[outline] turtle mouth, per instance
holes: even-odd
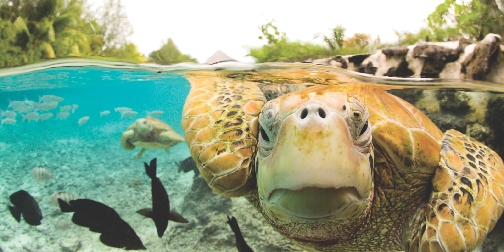
[[[329,218],[344,219],[350,219],[359,216],[366,206],[367,198],[362,199],[355,187],[327,188],[308,187],[299,190],[279,189],[273,190],[267,200],[263,200],[263,204],[267,205],[266,209],[271,215],[281,219],[295,218],[305,220],[317,220]]]

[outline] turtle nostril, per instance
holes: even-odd
[[[318,111],[319,115],[321,118],[325,118],[326,116],[326,115],[325,111],[321,108],[319,108]]]
[[[306,109],[307,108],[303,109],[300,116],[301,118],[302,119],[306,118],[308,114],[308,110]]]

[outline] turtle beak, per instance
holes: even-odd
[[[295,112],[285,117],[280,127],[276,143],[271,154],[260,161],[258,172],[258,189],[261,200],[267,214],[276,219],[289,220],[293,218],[307,220],[316,220],[326,218],[346,219],[359,217],[368,205],[372,188],[372,180],[371,165],[369,161],[369,154],[362,153],[355,144],[343,112],[318,101],[311,100],[299,107]]]

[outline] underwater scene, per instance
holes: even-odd
[[[123,251],[123,249],[106,246],[100,242],[100,234],[72,223],[72,214],[61,212],[57,199],[70,200],[84,198],[100,202],[113,208],[135,231],[149,251],[236,251],[235,237],[227,222],[227,215],[234,215],[246,229],[242,232],[250,237],[250,232],[259,232],[257,241],[250,240],[249,245],[260,251],[299,251],[295,246],[290,244],[263,221],[258,212],[243,199],[232,200],[214,194],[194,170],[194,163],[183,161],[190,157],[188,146],[178,140],[167,152],[163,149],[149,149],[137,160],[136,156],[141,149],[127,150],[121,147],[121,136],[137,119],[149,117],[157,119],[169,125],[175,133],[183,136],[181,125],[182,110],[191,85],[182,74],[175,72],[158,73],[156,69],[140,70],[130,67],[123,69],[115,67],[85,66],[81,67],[66,66],[26,72],[0,77],[0,106],[2,113],[0,132],[0,158],[2,174],[0,178],[1,205],[0,237],[0,251]],[[181,213],[189,223],[170,222],[163,237],[159,238],[153,221],[137,213],[140,209],[152,207],[151,181],[144,168],[144,162],[149,163],[153,158],[157,158],[157,176],[165,187],[169,197],[170,208]],[[6,206],[12,206],[9,196],[20,190],[28,192],[38,204],[43,216],[40,225],[31,226],[23,218],[19,224]]]
[[[390,129],[394,139],[408,146],[397,120],[407,126],[413,119],[422,121],[422,131],[440,141],[445,131],[453,129],[480,141],[495,152],[470,140],[447,140],[457,152],[460,146],[479,149],[485,155],[504,155],[504,88],[500,84],[464,81],[454,82],[436,82],[432,80],[400,80],[392,78],[375,78],[336,69],[308,64],[259,64],[251,66],[225,62],[210,66],[179,65],[175,68],[81,60],[75,63],[40,63],[36,66],[2,69],[0,73],[0,205],[0,251],[116,251],[144,249],[151,251],[312,251],[336,244],[336,240],[318,243],[289,237],[291,227],[284,227],[285,211],[300,215],[325,215],[325,205],[348,204],[339,214],[352,219],[352,212],[367,211],[388,217],[380,233],[363,233],[362,237],[385,248],[394,248],[398,243],[398,232],[391,223],[412,217],[417,207],[421,208],[432,191],[433,172],[425,171],[411,181],[419,191],[400,193],[405,187],[401,185],[384,190],[385,177],[393,181],[401,172],[388,175],[383,163],[394,162],[400,167],[400,150],[389,155],[382,154],[397,142],[375,143],[375,155],[369,152],[371,129]],[[371,83],[371,93],[384,103],[397,104],[379,111],[370,97],[362,102],[350,96],[341,101],[339,96],[328,98],[327,103],[344,104],[342,112],[349,108],[353,111],[356,139],[367,160],[376,161],[374,173],[377,199],[383,193],[393,207],[387,208],[385,201],[378,205],[352,205],[355,197],[362,197],[363,191],[373,191],[372,187],[345,190],[343,199],[334,200],[327,196],[341,191],[316,191],[310,196],[284,194],[267,199],[262,196],[263,190],[271,190],[265,182],[270,174],[253,170],[247,174],[247,194],[225,188],[242,182],[219,182],[220,174],[207,168],[200,170],[191,155],[204,131],[205,119],[201,117],[217,104],[221,105],[232,100],[237,109],[233,110],[225,105],[221,107],[230,119],[222,128],[232,128],[237,135],[215,140],[212,144],[240,137],[242,130],[233,128],[243,119],[234,119],[233,115],[258,115],[254,103],[240,103],[241,99],[255,99],[261,107],[266,101],[312,87],[318,95],[325,92],[313,86],[341,86],[340,92],[362,94],[368,92],[345,88],[356,82]],[[250,169],[266,169],[271,161],[269,141],[276,138],[274,128],[278,126],[262,117],[283,109],[268,105],[259,116],[260,129],[242,128],[254,136],[251,154],[259,166]],[[504,224],[494,218],[486,224],[495,227],[477,251],[504,251]],[[210,94],[220,80],[225,84],[256,83],[259,89],[246,84],[239,88],[224,88],[219,99],[207,104],[198,98]],[[424,149],[423,141],[415,152],[426,153],[419,162],[438,162],[440,149],[431,146]],[[323,119],[335,112],[331,109],[314,107],[310,105],[300,113],[300,119],[311,118],[313,112]],[[285,144],[276,146],[287,157],[281,162],[306,162],[288,153],[297,153],[288,140],[277,138]],[[474,210],[492,208],[502,203],[486,206],[480,198],[455,193],[465,205],[475,203]],[[462,184],[481,185],[480,179],[462,177],[453,172],[453,187],[465,190]],[[320,231],[308,224],[303,224],[296,234],[321,235]],[[373,229],[372,218],[353,223],[351,227]],[[340,234],[341,239],[349,239],[361,231],[351,229]],[[393,97],[400,97],[422,111],[407,113],[411,108]],[[300,176],[316,180],[325,180],[315,171]],[[287,203],[282,198],[312,206],[302,210],[296,209],[297,203]],[[485,196],[500,194],[482,185]],[[396,206],[391,195],[397,196],[406,206]],[[211,173],[216,174],[211,187],[206,184]],[[264,98],[249,98],[257,93],[264,93]],[[202,90],[190,93],[192,84]],[[447,167],[454,162],[447,153]],[[246,140],[240,139],[233,142],[236,147]],[[321,139],[316,145],[332,144]],[[451,131],[453,139],[464,139]],[[475,158],[468,152],[464,161]],[[504,179],[494,172],[493,180]],[[280,181],[291,179],[291,175],[284,175]],[[493,164],[482,161],[479,167]],[[390,121],[392,126],[380,127]],[[408,175],[400,178],[407,181]]]

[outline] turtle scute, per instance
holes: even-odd
[[[442,143],[440,164],[433,179],[433,186],[431,199],[426,208],[426,220],[425,231],[420,238],[419,251],[430,251],[438,246],[446,251],[472,251],[483,242],[486,236],[494,227],[503,212],[504,194],[504,165],[501,158],[491,149],[479,142],[454,130],[450,130],[445,133]]]
[[[234,79],[223,78],[219,72],[194,72],[186,75],[192,86],[183,110],[182,125],[185,132],[185,138],[191,153],[203,177],[211,188],[216,192],[227,197],[236,197],[249,193],[255,186],[252,170],[252,159],[256,151],[258,127],[257,116],[266,100],[263,94],[255,83]]]

